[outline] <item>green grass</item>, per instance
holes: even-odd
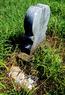
[[[41,92],[44,93],[42,95],[65,95],[65,68],[64,70],[65,66],[64,68],[65,65],[61,65],[64,63],[62,63],[62,59],[59,54],[58,51],[58,50],[52,48],[47,46],[44,46],[42,49],[41,47],[37,49],[35,54],[34,57],[34,61],[33,62],[35,66],[38,71],[38,76],[41,81],[42,79],[42,81],[39,85],[38,92],[41,90],[40,94],[38,95],[41,95]]]
[[[0,0],[0,58],[6,57],[4,56],[8,54],[9,51],[9,54],[11,50],[11,46],[5,43],[7,41],[5,40],[9,40],[7,39],[11,36],[17,35],[16,36],[19,34],[24,32],[24,26],[23,28],[24,22],[24,18],[26,11],[30,5],[34,5],[38,3],[42,3],[47,4],[50,6],[51,10],[51,16],[50,21],[48,26],[48,30],[47,30],[49,34],[53,34],[55,35],[57,34],[61,36],[62,37],[64,37],[65,33],[65,26],[64,28],[65,22],[65,1],[63,0]]]
[[[1,69],[5,70],[5,68],[8,69],[5,64],[3,60],[7,55],[11,53],[12,47],[9,43],[5,43],[10,41],[8,39],[11,37],[18,36],[23,33],[24,33],[24,20],[25,14],[28,8],[32,5],[34,5],[38,3],[48,4],[50,7],[51,11],[51,15],[47,31],[48,34],[52,36],[53,35],[57,35],[59,37],[64,39],[65,35],[65,0],[0,0],[0,71]],[[44,89],[46,94],[44,95],[64,95],[65,93],[65,67],[63,67],[62,62],[62,56],[60,56],[59,51],[62,51],[58,49],[55,52],[55,49],[50,47],[49,49],[49,47],[45,47],[42,49],[39,48],[39,51],[38,48],[34,56],[34,60],[33,61],[34,65],[38,71],[38,75],[39,79],[44,81],[45,83],[45,84],[42,82],[43,85],[41,86],[43,87],[45,86],[46,88]],[[30,95],[32,94],[28,94],[26,91],[18,92],[15,90],[14,91],[14,86],[12,90],[7,93],[6,91],[6,94],[2,93],[0,93],[0,95]],[[5,77],[5,73],[1,72],[3,73],[0,72],[0,88],[4,88],[3,89],[7,86],[5,84],[1,82],[4,77]],[[52,86],[53,88],[50,87]],[[54,88],[53,86],[54,84]],[[48,87],[50,88],[47,88]]]

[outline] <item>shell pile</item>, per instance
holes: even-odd
[[[17,66],[12,66],[10,70],[9,77],[10,77],[15,80],[16,83],[20,85],[20,87],[24,87],[23,88],[25,87],[29,89],[30,90],[36,86],[36,84],[37,78],[36,80],[32,79],[32,77],[28,75],[27,75],[22,71],[24,70],[22,70]]]

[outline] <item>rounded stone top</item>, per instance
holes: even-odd
[[[33,44],[31,50],[32,51],[36,50],[35,49],[40,43],[41,42],[45,39],[46,35],[46,32],[48,23],[50,16],[50,7],[48,5],[42,4],[36,4],[38,5],[30,6],[27,11],[25,16],[24,23],[25,35],[29,37],[32,37],[33,38],[32,42],[33,40]]]
[[[48,5],[42,4],[38,4],[34,6],[30,6],[27,11],[25,16],[24,23],[25,34],[31,36],[32,36],[39,33],[41,30],[41,34],[42,33],[44,26],[47,25],[49,19],[50,13],[50,9]]]

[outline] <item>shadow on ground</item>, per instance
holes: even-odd
[[[12,50],[13,52],[16,48],[16,47],[22,51],[20,52],[23,52],[29,54],[30,54],[30,51],[31,47],[30,48],[26,48],[26,46],[31,45],[32,47],[33,42],[32,39],[31,41],[29,37],[24,35],[25,34],[20,33],[19,35],[10,36],[7,43],[12,46]]]

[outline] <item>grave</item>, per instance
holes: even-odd
[[[21,43],[22,41],[22,46],[21,48],[24,53],[21,53],[21,56],[18,52],[18,54],[16,54],[15,59],[17,58],[18,61],[18,58],[23,60],[25,63],[25,61],[29,61],[30,57],[31,57],[30,55],[32,54],[40,43],[44,40],[46,36],[46,32],[48,23],[50,16],[50,9],[48,5],[40,4],[36,4],[38,5],[32,6],[27,10],[24,21],[24,25],[25,33],[23,37],[22,35],[22,39]],[[21,68],[17,66],[19,65],[12,65],[11,69],[10,67],[9,78],[10,76],[12,80],[14,80],[17,85],[17,87],[21,88],[20,87],[24,88],[25,86],[28,90],[32,90],[37,84],[38,77],[37,77],[30,75],[26,74],[25,71],[20,69]],[[29,55],[27,54],[31,54]]]
[[[48,23],[50,16],[50,7],[48,5],[42,4],[38,4],[34,6],[30,6],[27,11],[25,16],[24,23],[25,34],[25,38],[28,38],[25,40],[29,40],[27,44],[24,46],[25,50],[26,50],[30,51],[28,53],[32,54],[40,43],[41,42],[45,39],[46,35],[46,32]]]

